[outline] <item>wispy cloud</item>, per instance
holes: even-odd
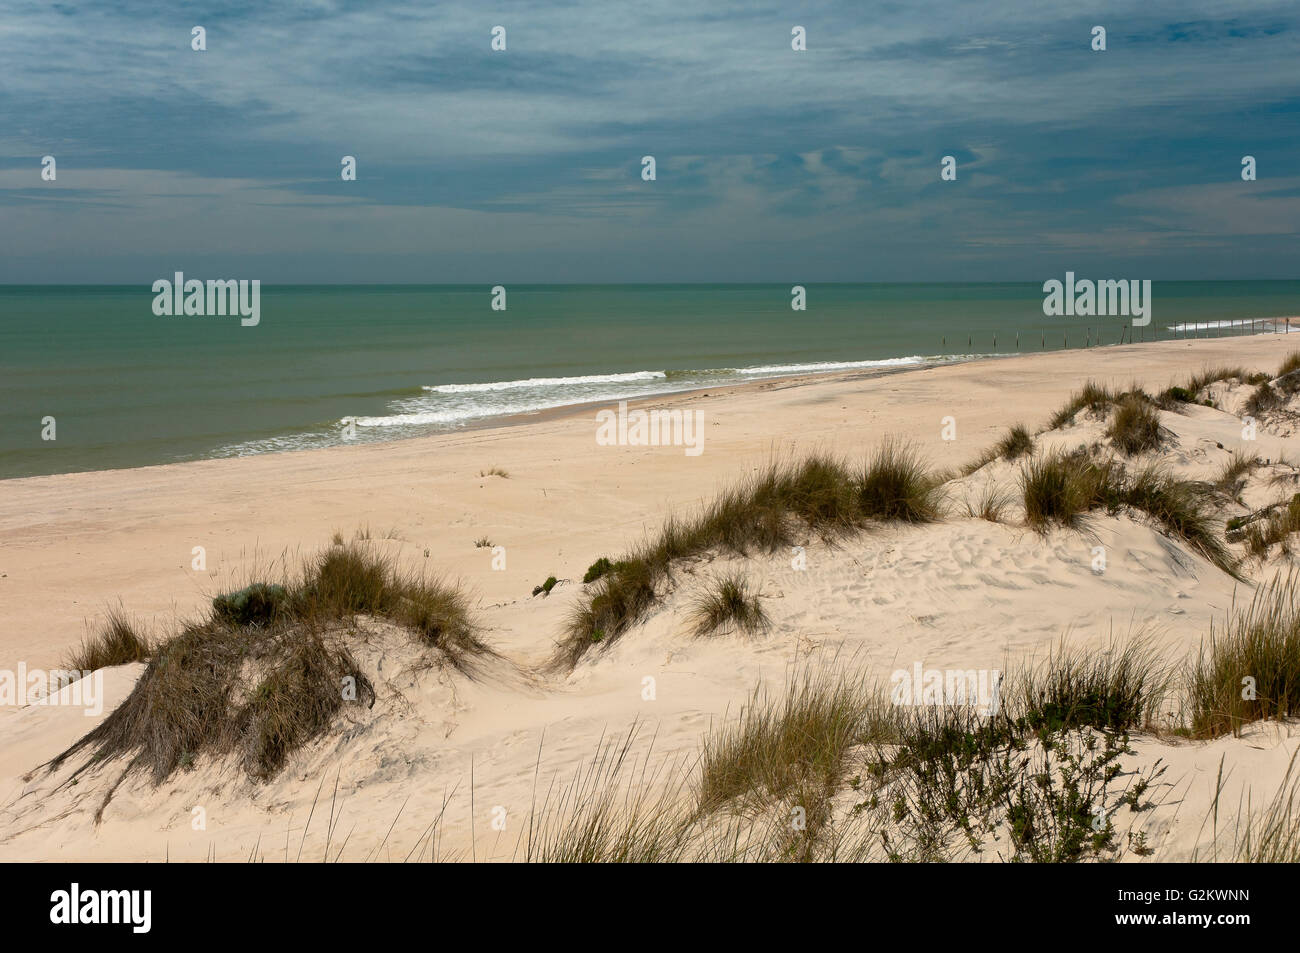
[[[475,3],[354,2],[226,3],[205,12],[185,4],[9,2],[0,11],[0,255],[0,280],[141,280],[182,257],[197,271],[253,262],[265,280],[747,280],[794,273],[812,280],[1029,278],[1087,261],[1115,270],[1136,259],[1156,277],[1293,275],[1297,251],[1295,179],[1300,176],[1300,12],[1292,2],[1112,2],[1099,13],[1034,2],[985,2],[955,17],[950,3],[699,3],[501,2],[487,14]],[[1240,182],[1240,157],[1258,157],[1261,181]],[[39,158],[57,156],[58,182],[41,182]],[[340,157],[357,156],[358,181],[340,181]],[[940,182],[939,159],[957,157],[958,181]],[[1094,23],[1107,27],[1107,52],[1088,48]],[[640,157],[657,157],[658,181],[640,180]],[[489,49],[491,27],[507,27],[507,52]],[[190,50],[190,27],[207,28],[207,52]],[[789,49],[794,24],[807,28],[808,52]]]

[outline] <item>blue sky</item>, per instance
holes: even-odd
[[[1296,277],[1300,246],[1300,3],[1148,0],[1087,5],[1042,2],[736,3],[701,0],[527,2],[59,3],[7,0],[0,20],[0,282],[147,282],[181,269],[194,276],[354,282],[1044,280],[1064,272],[1140,279]],[[58,181],[40,181],[40,158],[56,156]],[[958,181],[940,181],[942,156],[958,158]],[[358,181],[340,179],[341,156],[357,156]],[[656,156],[658,181],[641,181],[641,156]],[[1241,181],[1241,157],[1256,156],[1259,180]],[[806,27],[808,52],[790,50],[793,25]],[[1107,27],[1107,52],[1092,52],[1090,30]],[[192,26],[207,29],[207,51],[190,50]],[[490,50],[490,30],[506,27],[507,51]]]

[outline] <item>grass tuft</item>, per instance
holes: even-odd
[[[1116,395],[1110,390],[1090,380],[1068,400],[1066,404],[1053,415],[1049,424],[1049,430],[1059,429],[1072,423],[1079,412],[1085,410],[1094,413],[1100,413],[1110,406],[1116,399]]]
[[[1162,436],[1158,413],[1149,401],[1134,395],[1127,395],[1118,401],[1110,428],[1107,432],[1116,447],[1125,455],[1130,456],[1157,449],[1161,446]]]
[[[857,486],[859,507],[863,517],[910,522],[927,522],[937,519],[941,512],[941,491],[916,452],[910,446],[886,439],[869,460]]]
[[[109,610],[104,624],[96,635],[83,641],[77,650],[72,653],[65,662],[65,667],[76,672],[94,671],[103,668],[146,661],[151,653],[147,638],[140,634],[137,622],[128,617],[119,607]]]
[[[720,631],[736,630],[749,634],[757,633],[767,628],[770,624],[757,592],[751,592],[747,580],[740,574],[710,580],[696,599],[691,609],[692,627],[696,636],[705,636]]]
[[[1300,712],[1300,607],[1296,576],[1287,576],[1257,591],[1248,607],[1230,614],[1221,636],[1211,632],[1208,643],[1203,643],[1191,667],[1188,686],[1193,732],[1197,737],[1213,737],[1228,733],[1239,735],[1244,725],[1255,720],[1292,718]]]
[[[90,755],[72,777],[94,765],[126,757],[124,773],[147,770],[157,784],[201,756],[239,753],[250,777],[264,781],[281,770],[293,752],[326,730],[346,703],[374,704],[374,687],[347,650],[348,620],[361,613],[383,618],[405,629],[456,668],[468,671],[474,659],[492,651],[478,639],[465,594],[458,588],[399,571],[393,561],[360,542],[332,546],[304,565],[301,578],[281,584],[258,583],[215,598],[208,619],[192,624],[157,646],[127,699],[90,732],[48,763],[53,770],[79,751]]]

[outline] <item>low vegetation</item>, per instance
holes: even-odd
[[[572,668],[594,643],[612,643],[648,612],[670,580],[674,563],[711,552],[745,556],[755,552],[768,553],[806,542],[811,534],[829,541],[863,529],[874,521],[922,522],[939,518],[942,508],[942,492],[937,478],[909,446],[886,439],[858,471],[831,457],[816,454],[796,463],[774,464],[723,492],[699,514],[690,519],[670,518],[656,536],[614,562],[606,562],[571,615],[553,663],[560,668]]]
[[[1032,453],[1034,446],[1034,441],[1032,436],[1023,424],[1019,424],[1010,428],[1005,436],[996,443],[995,447],[998,457],[1011,461]]]
[[[1270,383],[1266,381],[1259,384],[1247,400],[1243,408],[1246,414],[1253,416],[1260,416],[1283,407],[1287,401],[1286,396],[1274,389]]]
[[[749,634],[755,634],[767,628],[770,623],[757,592],[752,591],[743,575],[734,574],[710,580],[696,597],[690,610],[693,632],[700,637],[720,632],[737,631]]]
[[[589,584],[593,582],[615,569],[615,564],[605,557],[600,557],[590,565],[583,577],[583,584]]]
[[[103,668],[145,661],[149,658],[150,650],[147,638],[140,634],[139,623],[131,619],[119,607],[108,611],[105,623],[95,635],[83,641],[79,648],[71,654],[65,662],[65,668],[78,672],[94,671]]]
[[[1027,524],[1043,533],[1055,524],[1078,528],[1085,514],[1100,507],[1113,514],[1125,507],[1145,513],[1169,533],[1182,539],[1212,563],[1230,574],[1237,575],[1236,561],[1219,535],[1206,495],[1198,484],[1174,479],[1157,463],[1130,474],[1114,460],[1097,459],[1087,452],[1051,453],[1030,460],[1021,470],[1021,488]]]
[[[1282,378],[1300,369],[1300,351],[1294,351],[1287,356],[1279,367],[1275,377]]]
[[[1094,459],[1084,452],[1066,453],[1057,451],[1036,456],[1023,465],[1019,476],[1026,521],[1034,529],[1044,532],[1054,524],[1077,528],[1081,517],[1092,509],[1111,501],[1110,496],[1116,484],[1115,465]]]
[[[1118,401],[1112,422],[1107,432],[1115,447],[1128,457],[1158,449],[1162,443],[1162,430],[1156,408],[1145,398],[1130,393]]]
[[[384,618],[406,630],[433,653],[436,661],[469,672],[476,658],[490,653],[469,615],[467,596],[457,588],[399,570],[394,560],[361,543],[330,547],[306,563],[299,578],[279,583],[256,582],[238,591],[215,596],[207,618],[189,625],[151,650],[146,667],[127,699],[95,728],[48,763],[53,770],[80,752],[89,755],[70,780],[91,766],[126,758],[123,776],[137,770],[149,772],[157,784],[202,756],[238,755],[250,778],[266,780],[281,770],[293,752],[329,728],[345,704],[374,704],[374,688],[347,647],[356,615]],[[136,644],[116,618],[114,644]]]
[[[1241,451],[1233,451],[1212,482],[1213,487],[1233,499],[1239,496],[1244,487],[1246,477],[1258,467],[1260,462],[1258,457]]]
[[[1289,576],[1260,589],[1245,610],[1230,615],[1221,633],[1211,633],[1191,665],[1188,687],[1192,732],[1199,737],[1213,737],[1227,733],[1240,734],[1242,727],[1253,720],[1290,718],[1300,713],[1300,604],[1294,576]]]
[[[1003,514],[1010,501],[1010,495],[993,482],[989,482],[984,485],[979,496],[973,506],[968,500],[966,507],[968,516],[983,519],[990,522],[1000,522]]]
[[[1086,410],[1091,413],[1098,414],[1104,412],[1118,398],[1114,392],[1090,380],[1059,409],[1051,419],[1048,429],[1053,430],[1059,429],[1073,423],[1079,412]]]

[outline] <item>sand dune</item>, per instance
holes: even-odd
[[[886,435],[905,435],[939,468],[965,465],[1017,421],[1036,431],[1085,379],[1158,391],[1214,364],[1272,371],[1300,340],[1264,335],[1059,352],[877,376],[855,373],[763,383],[654,401],[649,406],[704,412],[704,453],[688,457],[680,447],[597,446],[592,409],[496,428],[380,445],[5,481],[0,522],[0,666],[53,667],[118,600],[163,633],[202,611],[213,595],[256,579],[274,563],[330,546],[332,534],[369,527],[372,545],[408,565],[461,581],[473,594],[484,637],[500,656],[474,678],[448,667],[422,670],[414,648],[381,620],[364,621],[356,659],[377,683],[374,708],[347,710],[333,730],[304,748],[269,782],[251,782],[233,762],[199,762],[156,787],[134,775],[112,790],[122,765],[97,766],[68,785],[69,771],[33,771],[98,723],[76,707],[42,704],[0,710],[0,858],[9,859],[225,860],[511,858],[538,797],[569,782],[608,740],[634,732],[633,753],[661,769],[651,787],[693,760],[705,730],[734,716],[760,682],[777,689],[795,665],[854,668],[884,679],[897,667],[999,669],[1045,654],[1066,632],[1075,644],[1100,648],[1113,633],[1151,632],[1171,659],[1194,649],[1256,585],[1288,570],[1290,557],[1249,565],[1241,582],[1140,514],[1091,515],[1084,530],[1029,530],[1015,494],[1019,464],[1000,460],[948,482],[949,515],[935,524],[884,524],[833,542],[809,539],[801,572],[788,554],[713,555],[686,561],[666,597],[632,632],[590,652],[568,673],[544,669],[593,559],[621,554],[675,513],[689,513],[739,476],[816,449],[859,460]],[[1157,860],[1207,855],[1210,836],[1203,823],[1224,764],[1223,803],[1272,796],[1300,742],[1293,726],[1265,723],[1211,742],[1141,735],[1128,764],[1167,763],[1154,809],[1140,819]],[[1214,384],[1217,408],[1192,405],[1159,416],[1170,437],[1159,457],[1180,480],[1211,480],[1238,448],[1271,462],[1249,475],[1234,516],[1300,490],[1284,457],[1300,462],[1300,439],[1285,414],[1264,422],[1255,441],[1243,441],[1240,415],[1250,387]],[[697,638],[689,632],[693,600],[708,579],[742,570],[756,586],[771,623],[766,633]],[[1105,443],[1105,422],[1082,414],[1073,424],[1038,437],[1039,453]],[[144,666],[137,663],[105,671],[105,713],[127,696]],[[992,485],[1007,490],[1008,503],[998,523],[966,514]],[[548,596],[529,593],[551,574],[560,580]],[[205,548],[206,570],[192,570],[194,546]],[[493,547],[504,547],[505,569],[492,569]],[[1105,571],[1095,569],[1096,547],[1105,548]],[[942,439],[951,416],[957,439]]]

